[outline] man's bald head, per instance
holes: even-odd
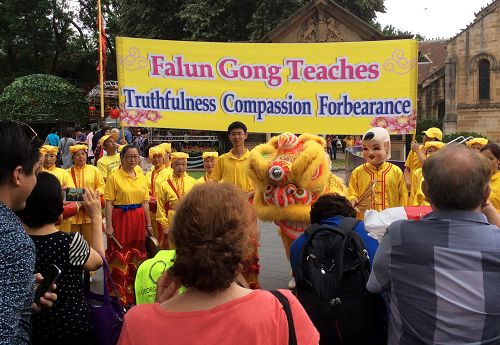
[[[424,161],[423,167],[424,185],[425,193],[431,204],[440,209],[449,209],[472,210],[482,205],[487,195],[485,194],[491,178],[491,166],[486,158],[474,151],[469,149],[463,145],[451,145],[434,154]]]

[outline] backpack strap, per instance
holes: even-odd
[[[360,221],[360,220],[355,218],[349,217],[344,217],[340,223],[339,223],[338,227],[348,232],[353,230]]]
[[[268,291],[271,293],[276,297],[283,307],[284,310],[287,318],[288,327],[289,339],[289,345],[297,345],[297,342],[293,318],[289,301],[286,296],[285,296],[280,292],[277,290]]]

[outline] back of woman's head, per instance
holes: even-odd
[[[174,264],[170,270],[170,274],[178,278],[185,287],[192,287],[202,291],[211,293],[227,289],[235,279],[242,258],[247,254],[249,238],[252,233],[256,233],[256,219],[254,210],[247,200],[245,193],[233,185],[225,183],[207,183],[194,187],[182,200],[175,215],[173,227],[173,235],[176,248],[176,258]]]
[[[25,208],[17,213],[17,214],[24,224],[31,228],[38,228],[48,224],[55,223],[63,211],[63,199],[61,186],[59,180],[51,174],[43,172],[38,175],[36,184],[30,195],[27,199]]]

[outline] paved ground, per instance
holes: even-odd
[[[279,288],[287,288],[289,280],[291,279],[291,268],[285,254],[281,238],[278,233],[277,226],[273,223],[259,221],[260,237],[260,241],[261,245],[259,249],[260,261],[260,275],[259,279],[262,289],[271,290]],[[95,292],[102,293],[102,269],[93,277],[92,290]],[[339,170],[334,173],[345,180],[345,171]]]

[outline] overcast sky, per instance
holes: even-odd
[[[438,38],[450,38],[462,30],[475,18],[474,14],[494,0],[385,0],[386,13],[381,13],[377,16],[377,20],[384,26],[389,24],[403,31],[410,31],[413,33],[419,33],[427,39]]]

